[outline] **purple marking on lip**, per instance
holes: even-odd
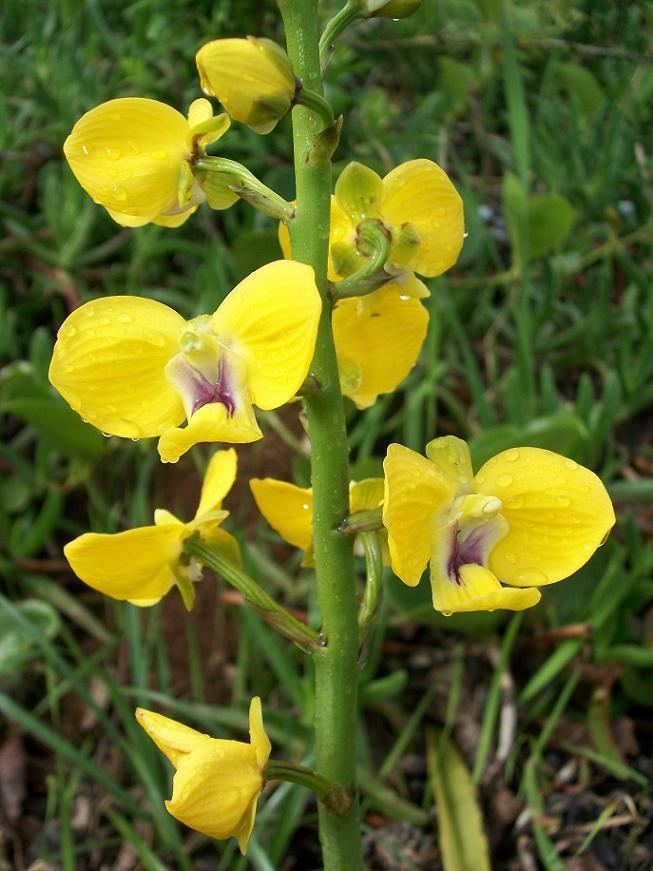
[[[447,573],[450,579],[458,585],[462,583],[459,570],[464,565],[473,564],[484,565],[484,555],[485,533],[482,525],[471,532],[464,541],[460,542],[458,537],[459,531],[457,526],[453,528],[449,557],[447,561]]]
[[[192,392],[193,398],[191,411],[192,415],[205,405],[218,402],[225,406],[228,416],[232,417],[236,408],[235,398],[229,380],[225,366],[220,361],[217,371],[217,381],[213,384],[199,371],[193,367],[189,367],[189,374],[192,381]]]

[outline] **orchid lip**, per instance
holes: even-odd
[[[487,547],[487,538],[482,526],[476,529],[461,542],[460,537],[460,529],[455,525],[451,537],[449,556],[447,562],[447,576],[458,585],[462,584],[460,569],[463,565],[473,564],[484,565],[484,558]]]
[[[205,405],[218,403],[224,406],[230,419],[236,413],[238,401],[238,391],[233,375],[224,357],[217,360],[210,366],[205,366],[201,369],[188,360],[184,354],[179,354],[171,360],[166,369],[167,375],[182,399],[188,420]]]

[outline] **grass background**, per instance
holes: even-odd
[[[389,576],[382,619],[363,670],[360,755],[369,868],[439,868],[433,793],[438,790],[434,724],[456,743],[475,781],[495,868],[651,868],[652,859],[650,778],[653,641],[652,529],[653,334],[651,170],[653,4],[552,0],[423,0],[420,12],[404,22],[361,22],[341,41],[329,69],[327,95],[346,119],[335,171],[354,158],[384,173],[403,160],[426,155],[448,168],[464,198],[468,236],[459,264],[431,284],[429,335],[418,365],[398,391],[362,414],[349,409],[354,478],[379,471],[386,444],[395,439],[418,450],[435,434],[455,433],[470,439],[477,464],[497,451],[520,443],[551,447],[597,470],[615,499],[619,523],[607,543],[575,578],[545,591],[541,606],[523,617],[494,614],[443,619],[432,612],[426,583],[410,591]],[[3,84],[0,100],[0,411],[1,417],[0,782],[0,867],[14,869],[317,868],[316,812],[305,791],[284,783],[263,801],[248,859],[177,826],[163,808],[171,773],[132,717],[136,704],[155,708],[219,736],[243,734],[250,695],[261,694],[276,754],[311,763],[312,681],[303,659],[209,576],[200,587],[197,610],[188,617],[173,593],[159,606],[143,611],[101,598],[75,580],[62,557],[61,545],[84,530],[112,531],[150,522],[154,505],[191,517],[208,451],[199,448],[173,468],[159,466],[153,444],[103,438],[71,413],[46,382],[55,331],[73,306],[98,295],[136,293],[164,301],[186,316],[211,311],[241,277],[278,254],[275,225],[243,204],[217,214],[203,208],[180,230],[120,228],[82,192],[62,159],[61,143],[80,114],[103,100],[131,94],[161,99],[182,110],[199,94],[193,54],[209,38],[250,33],[283,40],[273,2],[133,2],[5,0],[1,22]],[[228,504],[252,574],[279,598],[315,617],[310,574],[258,519],[245,480],[263,473],[307,482],[307,461],[278,435],[284,427],[301,436],[295,410],[264,418],[265,440],[239,450],[241,474]],[[235,125],[218,146],[222,155],[242,161],[288,199],[294,194],[288,119],[266,138]]]

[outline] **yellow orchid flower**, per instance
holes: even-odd
[[[292,546],[304,551],[303,566],[308,567],[314,566],[313,548],[313,517],[312,488],[303,488],[287,482],[271,478],[259,479],[255,478],[250,480],[250,488],[260,512],[275,531]],[[350,513],[371,510],[380,506],[383,499],[384,483],[382,478],[371,478],[349,483],[349,505]]]
[[[203,540],[221,549],[230,562],[240,563],[239,547],[235,539],[219,527],[230,512],[220,508],[236,477],[237,457],[234,449],[216,452],[209,463],[203,484],[198,508],[193,520],[186,524],[164,509],[156,509],[154,517],[155,525],[137,528],[113,534],[85,533],[66,545],[64,553],[75,574],[90,587],[108,596],[140,606],[149,606],[159,601],[176,583],[188,608],[192,606],[194,595],[193,582],[201,579],[201,567],[195,562],[184,565],[181,561],[184,542],[194,534],[199,534]]]
[[[328,271],[328,280],[333,283],[350,274],[363,265],[364,258],[352,245],[351,220],[338,203],[335,196],[332,196],[330,206],[330,225]],[[425,284],[415,276],[415,272],[411,269],[397,267],[390,264],[388,268],[388,280],[401,285],[404,294],[420,299],[429,297],[430,293]],[[285,259],[292,259],[290,236],[287,225],[281,221],[278,226],[278,239]]]
[[[429,316],[420,299],[408,294],[403,284],[394,281],[365,296],[348,298],[338,301],[332,316],[333,333],[343,394],[351,398],[359,409],[370,407],[379,395],[393,391],[408,374],[418,358],[427,332]]]
[[[74,410],[104,433],[135,439],[160,436],[158,447],[163,462],[174,462],[197,442],[249,443],[263,437],[253,412],[253,404],[264,410],[274,409],[291,400],[305,379],[313,354],[322,302],[310,267],[293,261],[275,261],[256,270],[231,291],[213,315],[203,315],[187,321],[168,306],[150,299],[126,296],[96,299],[77,308],[60,327],[49,371],[50,380]],[[189,425],[179,427],[186,417]]]
[[[206,198],[190,169],[191,160],[225,133],[231,123],[227,115],[213,116],[211,105],[207,99],[196,99],[189,108],[187,118],[170,106],[152,99],[127,97],[111,100],[92,109],[79,119],[64,144],[64,154],[77,180],[95,202],[105,207],[113,219],[122,226],[137,227],[151,222],[168,227],[180,226]],[[211,203],[216,208],[230,205],[239,198],[230,192],[221,204]]]
[[[254,697],[251,701],[249,713],[250,743],[238,741],[212,738],[165,716],[140,708],[136,710],[136,719],[149,736],[175,767],[172,796],[165,804],[169,813],[178,820],[193,829],[216,839],[236,838],[242,855],[246,853],[255,820],[258,799],[263,787],[263,775],[271,750],[270,742],[264,728],[260,698]]]
[[[260,134],[269,133],[290,109],[296,96],[298,85],[290,60],[284,50],[270,39],[250,37],[243,39],[235,38],[214,40],[204,45],[195,56],[202,89],[205,93],[218,99],[232,118],[246,124]]]
[[[616,519],[606,488],[594,473],[561,455],[538,448],[524,447],[507,450],[491,458],[474,477],[467,443],[453,436],[433,440],[425,447],[428,459],[398,444],[390,444],[384,464],[385,480],[383,523],[387,529],[392,568],[396,575],[409,586],[417,585],[429,561],[434,608],[444,613],[501,609],[521,610],[537,603],[541,597],[537,587],[562,580],[580,569],[604,540]]]

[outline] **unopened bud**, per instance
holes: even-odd
[[[210,42],[203,46],[197,54],[196,59],[202,89],[205,93],[218,99],[232,118],[246,124],[259,133],[269,133],[292,106],[296,95],[297,83],[290,60],[282,48],[272,41],[264,38],[249,37],[245,39],[223,39]]]

